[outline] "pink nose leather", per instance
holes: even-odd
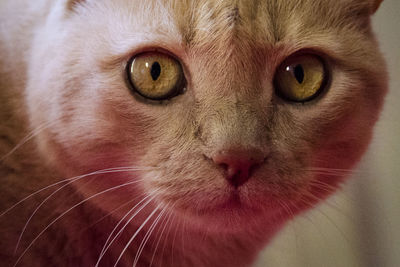
[[[225,177],[230,184],[236,188],[242,185],[248,181],[251,176],[251,172],[264,161],[264,156],[262,152],[258,150],[233,149],[235,150],[223,150],[217,153],[212,159],[216,164],[221,166],[226,170]]]

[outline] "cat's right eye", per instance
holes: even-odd
[[[145,53],[139,54],[133,57],[127,67],[128,80],[133,90],[140,95],[145,98],[153,100],[165,100],[176,96],[183,92],[183,89],[185,80],[183,70],[181,65],[177,60],[166,54],[158,52],[147,52]]]

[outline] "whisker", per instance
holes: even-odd
[[[317,189],[323,190],[328,193],[332,193],[336,191],[337,191],[337,187],[331,185],[322,181],[314,180],[316,181],[311,181],[310,184],[313,187]],[[346,200],[352,203],[354,203],[357,201],[349,195],[347,194],[345,194],[343,195]]]
[[[138,169],[128,168],[122,168],[124,169],[118,168],[110,168],[112,169],[108,169],[101,171],[97,171],[84,175],[78,176],[72,179],[65,184],[63,185],[48,196],[42,201],[32,213],[30,217],[29,217],[22,230],[17,242],[14,253],[16,253],[18,249],[19,245],[29,223],[30,223],[34,216],[43,205],[51,198],[60,191],[68,186],[74,182],[90,176],[101,174],[115,173],[126,172],[130,172]]]
[[[133,267],[135,267],[137,264],[141,254],[143,250],[151,235],[155,228],[158,224],[160,219],[164,213],[165,213],[167,208],[165,206],[162,210],[151,225],[148,231],[144,237],[139,247],[134,260]]]
[[[330,176],[337,177],[342,177],[348,175],[348,173],[334,172],[318,171],[311,171],[313,172],[309,171],[312,173],[318,175]]]
[[[349,238],[348,240],[347,236],[338,226],[329,216],[320,209],[318,208],[317,208],[313,210],[316,210],[318,212],[329,221],[340,234],[346,241],[348,243],[350,243]],[[300,199],[303,203],[308,204],[308,203],[309,202],[304,199]],[[318,200],[318,198],[316,197],[314,198]]]
[[[291,219],[295,217],[294,213],[291,207],[290,203],[288,203],[279,199],[277,199],[277,201],[280,207],[282,207],[284,211],[284,213],[278,213],[280,214],[280,218],[278,218],[278,220],[285,221],[287,220],[287,216],[286,218],[287,214]],[[297,255],[299,248],[299,242],[298,229],[295,223],[291,223],[289,229],[293,232],[295,248],[294,255]]]
[[[306,223],[312,225],[311,229],[313,229],[317,234],[317,235],[322,241],[327,242],[329,241],[329,239],[324,231],[321,230],[321,225],[318,224],[314,222],[312,216],[309,216],[311,215],[307,213],[300,215],[300,218],[306,221]],[[305,226],[300,226],[303,227]]]
[[[332,218],[322,211],[320,207],[313,209],[321,215],[333,226],[343,239],[345,242],[343,243],[349,247],[351,247],[351,243],[349,239],[347,234],[336,224]],[[356,256],[354,252],[350,250],[353,255]],[[305,204],[306,202],[306,200],[302,199],[304,202]],[[325,239],[327,239],[326,236]],[[323,236],[325,236],[324,234]]]
[[[186,225],[187,221],[183,218],[182,222],[181,241],[181,245],[182,249],[180,255],[186,255],[185,252],[185,247],[186,249],[185,242],[185,238],[186,234],[185,236]]]
[[[52,187],[54,187],[60,184],[65,183],[75,178],[76,177],[60,181],[56,183],[49,185],[39,190],[34,192],[35,193],[30,194],[16,203],[6,210],[1,213],[0,214],[0,218],[4,215],[6,214],[16,207],[20,204],[27,200],[44,191]]]
[[[310,168],[304,169],[304,171],[307,171],[320,174],[327,174],[336,175],[346,175],[358,173],[364,173],[366,172],[356,169],[342,169],[334,168],[316,167],[312,167]]]
[[[81,234],[102,221],[113,214],[122,209],[133,202],[137,200],[137,198],[130,200],[121,205],[102,217],[91,224],[79,233],[81,233]],[[140,195],[143,196],[144,194]]]
[[[355,219],[350,216],[351,215],[346,213],[334,204],[329,201],[330,200],[325,200],[324,202],[325,206],[330,208],[336,212],[341,215],[345,218],[350,221],[354,221]],[[318,201],[320,200],[319,198],[309,193],[304,196],[314,199]]]
[[[163,234],[166,228],[166,227],[172,216],[172,208],[174,207],[171,207],[171,210],[167,213],[169,214],[164,218],[163,222],[165,222],[160,235],[156,244],[156,246],[151,259],[149,267],[151,267],[154,260],[154,258]],[[168,216],[168,219],[167,217]]]
[[[168,230],[165,237],[163,241],[164,242],[162,250],[161,258],[165,257],[164,256],[165,249],[166,245],[166,237],[167,239],[170,234],[172,226],[176,220],[176,217],[172,217],[173,219],[169,225]],[[171,213],[172,215],[172,212]]]
[[[122,257],[126,251],[127,249],[141,230],[153,216],[159,209],[161,205],[162,204],[159,204],[144,221],[141,225],[132,236],[120,254],[117,260],[114,265],[114,267],[118,267],[117,266]]]
[[[117,172],[118,169],[121,169],[121,173],[123,171],[127,172],[132,171],[140,171],[153,170],[158,168],[148,167],[117,167],[119,168],[114,168],[104,169],[96,171],[83,175],[76,176],[71,178],[68,178],[63,180],[44,187],[30,194],[11,206],[11,207],[1,213],[0,214],[0,218],[22,203],[27,200],[33,197],[50,188],[54,187],[58,185],[72,181],[75,181],[81,178],[86,178],[84,177],[100,174],[110,173]],[[129,171],[128,168],[132,168]]]
[[[46,122],[40,125],[27,134],[16,146],[7,153],[0,158],[0,163],[1,163],[8,157],[12,154],[22,146],[29,141],[39,134],[39,133],[48,128],[57,122],[59,121],[53,121],[51,122]]]
[[[134,181],[122,184],[102,191],[95,194],[81,201],[70,208],[64,212],[56,218],[41,231],[31,242],[28,246],[22,253],[17,260],[14,265],[14,267],[16,267],[22,258],[33,245],[42,235],[43,233],[59,220],[68,213],[77,207],[81,205],[94,198],[106,193],[123,187],[129,185],[134,184],[139,182],[139,179],[138,181]]]
[[[293,218],[295,216],[292,210],[288,204],[283,201],[279,199],[277,199],[277,200],[279,204],[290,217]]]
[[[154,191],[150,193],[132,208],[128,211],[125,215],[118,223],[114,228],[107,239],[103,247],[96,264],[95,267],[98,267],[103,257],[110,247],[120,235],[131,221],[135,218],[140,211],[145,207],[158,195],[156,194],[157,190]],[[134,213],[114,236],[110,242],[110,240],[113,234],[121,223],[131,214],[133,210],[145,201],[147,198],[147,201],[137,210]]]
[[[337,190],[337,186],[334,186],[325,182],[318,180],[313,180],[309,183],[312,185],[317,187],[321,189],[331,190],[332,192]]]
[[[171,249],[171,266],[174,266],[174,253],[173,253],[174,251],[175,243],[178,230],[179,227],[178,228],[178,224],[175,229],[174,237],[173,237]],[[180,227],[181,222],[180,221],[179,225]]]

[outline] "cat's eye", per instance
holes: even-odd
[[[135,56],[131,59],[127,67],[128,79],[133,90],[143,97],[152,100],[165,100],[176,96],[183,92],[184,82],[185,81],[183,71],[181,65],[177,60],[166,54],[158,52],[146,52]]]
[[[275,90],[277,95],[286,100],[296,102],[304,102],[312,100],[321,93],[326,85],[327,76],[328,76],[324,63],[320,57],[312,54],[301,54],[291,56],[283,62],[277,70],[274,80]]]

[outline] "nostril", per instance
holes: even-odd
[[[229,165],[225,163],[220,163],[219,165],[225,170],[227,171],[229,167]]]
[[[225,177],[230,184],[236,187],[238,187],[248,181],[251,176],[252,171],[263,162],[265,158],[263,153],[259,150],[253,149],[238,149],[232,150],[222,150],[215,154],[212,158],[214,162],[225,170]]]

